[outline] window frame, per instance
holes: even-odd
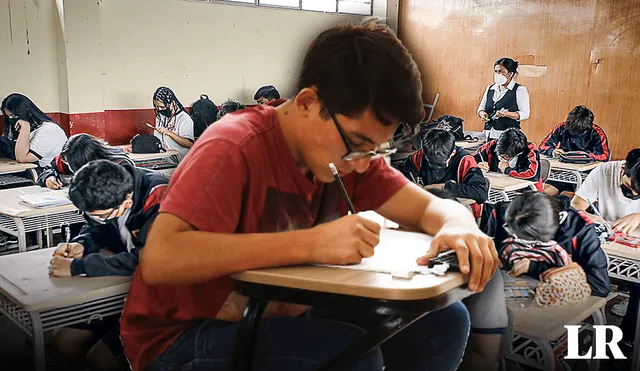
[[[339,12],[339,2],[344,0],[332,0],[336,2],[335,11],[323,11],[307,9],[302,9],[302,4],[303,0],[298,0],[298,7],[287,6],[267,4],[260,4],[261,0],[244,1],[240,0],[186,0],[189,1],[203,3],[219,4],[223,5],[240,6],[258,8],[264,8],[279,9],[297,11],[313,12],[318,13],[336,15],[345,15],[369,17],[373,16],[374,12],[374,1],[383,1],[381,0],[370,0],[369,14],[364,14],[343,12]]]

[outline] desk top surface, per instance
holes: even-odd
[[[138,161],[151,160],[168,158],[179,155],[179,152],[176,150],[167,150],[166,152],[152,153],[138,153],[126,152],[130,159],[135,162]],[[124,151],[130,146],[125,145],[117,146]]]
[[[601,245],[604,252],[609,255],[620,257],[632,260],[635,260],[640,265],[640,249],[633,248],[625,245],[614,242],[608,242]],[[636,236],[640,236],[640,227],[629,234]]]
[[[464,149],[479,147],[486,143],[483,141],[467,141],[463,140],[461,141],[456,141],[455,144],[457,146]]]
[[[293,288],[326,293],[348,295],[387,300],[418,300],[436,297],[465,284],[468,279],[459,273],[449,272],[445,276],[425,275],[415,275],[411,279],[393,278],[391,274],[339,268],[314,266],[297,266],[292,267],[252,270],[232,275],[232,279],[247,282]]]
[[[9,174],[37,168],[37,165],[30,163],[21,163],[11,159],[5,158],[0,157],[0,174]]]
[[[492,189],[503,191],[513,191],[518,190],[529,187],[535,184],[535,182],[511,177],[511,176],[504,174],[493,172],[484,173],[485,176],[490,182]]]
[[[547,159],[550,163],[552,169],[561,170],[580,171],[580,172],[593,170],[595,168],[599,166],[603,162],[594,162],[586,164],[582,164],[566,163],[562,162],[557,159],[544,156],[541,158]]]
[[[41,208],[37,208],[26,205],[20,202],[18,195],[25,194],[43,192],[48,189],[38,186],[26,186],[28,187],[23,187],[0,190],[0,210],[0,214],[4,214],[13,217],[24,217],[55,214],[72,211],[76,211],[77,209],[73,204],[69,204],[61,206]]]
[[[55,247],[22,253],[0,256],[0,291],[10,298],[26,311],[39,311],[73,305],[128,292],[131,277],[100,277],[96,278],[78,277],[49,277],[48,268]]]

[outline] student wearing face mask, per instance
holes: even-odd
[[[65,133],[58,124],[41,110],[26,96],[16,93],[12,93],[3,100],[0,108],[5,118],[4,133],[0,140],[0,157],[7,158],[26,163],[35,163],[39,166],[38,171],[48,165],[54,157],[59,154],[67,138]]]
[[[175,95],[173,91],[167,87],[159,87],[153,95],[153,101],[156,118],[156,130],[154,130],[154,135],[159,138],[165,148],[169,150],[177,150],[179,153],[178,157],[180,161],[188,152],[193,145],[194,140],[194,122]]]
[[[49,165],[40,174],[37,182],[40,186],[52,189],[59,189],[68,184],[72,175],[84,165],[89,162],[102,159],[111,161],[118,164],[126,163],[132,166],[135,166],[126,153],[121,149],[117,147],[112,147],[90,135],[82,133],[71,136],[64,145],[60,154],[53,159]]]
[[[515,77],[517,73],[518,62],[510,58],[499,58],[494,65],[494,84],[488,86],[478,107],[477,114],[485,124],[484,129],[487,140],[498,138],[502,132],[509,128],[521,128],[520,122],[529,118],[530,114],[530,107],[529,94],[526,88],[515,81]]]
[[[127,162],[122,165],[106,160],[95,160],[78,169],[70,183],[69,196],[75,206],[85,214],[86,223],[78,236],[72,239],[70,243],[59,244],[50,263],[50,276],[78,276],[95,277],[104,276],[131,276],[136,269],[141,251],[146,241],[147,234],[158,213],[159,206],[167,186],[167,179],[162,175],[132,166]],[[71,359],[85,358],[90,370],[121,370],[116,358],[122,354],[123,348],[119,338],[119,314],[99,320],[60,329],[54,334],[53,344],[60,353]]]

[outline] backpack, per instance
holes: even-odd
[[[420,124],[420,138],[424,137],[424,134],[428,131],[432,129],[440,129],[445,130],[451,132],[454,136],[456,141],[464,140],[465,136],[463,128],[463,119],[450,115],[445,115],[437,118],[437,120],[433,120],[430,124],[425,122]]]
[[[559,161],[564,163],[585,164],[591,163],[596,161],[590,157],[587,153],[580,151],[570,151],[563,154],[558,157]]]
[[[153,153],[166,152],[162,145],[161,141],[156,137],[152,135],[146,134],[138,134],[134,136],[131,142],[131,149],[132,153]]]

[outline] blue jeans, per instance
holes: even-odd
[[[385,371],[440,371],[455,370],[462,359],[470,326],[469,315],[463,304],[457,303],[448,307],[432,313],[420,319],[383,344],[381,349],[376,348],[345,369],[351,371],[381,371],[384,363]],[[262,320],[259,327],[254,366],[253,370],[302,371],[315,370],[364,334],[364,330],[350,323],[325,319],[337,316],[321,311],[319,316],[312,312],[307,318],[271,318]],[[184,371],[209,370],[213,371],[224,370],[228,366],[234,350],[238,324],[214,320],[207,320],[183,333],[166,352],[156,359],[147,371],[160,371],[179,370]],[[359,316],[356,322],[365,328],[379,323],[385,317],[379,316]]]

